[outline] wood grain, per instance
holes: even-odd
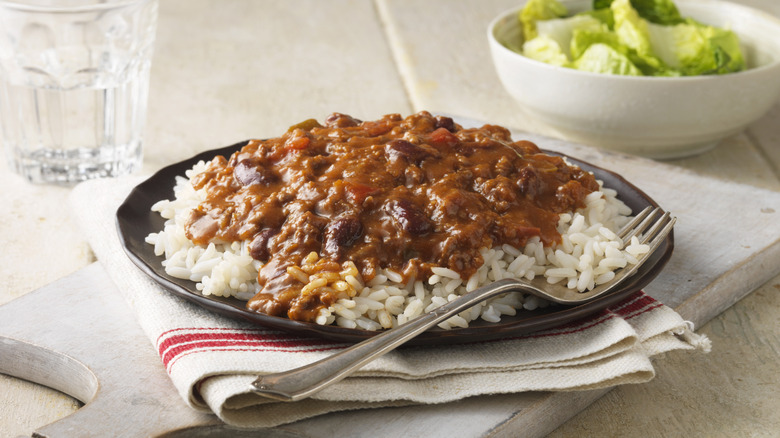
[[[588,436],[644,436],[648,437],[679,436],[734,437],[738,436],[775,437],[780,429],[780,398],[776,397],[780,389],[780,375],[778,368],[780,361],[780,334],[778,330],[777,311],[780,306],[780,277],[776,277],[702,327],[699,332],[707,335],[714,342],[711,354],[693,356],[674,352],[665,354],[654,361],[658,374],[654,380],[644,385],[628,385],[615,389],[554,431],[550,438],[562,438]]]
[[[0,305],[10,301],[76,271],[95,260],[88,245],[76,232],[75,225],[67,214],[67,189],[33,186],[8,170],[3,159],[0,165],[0,204],[4,206],[0,219],[0,238],[3,254],[2,281],[0,285]],[[81,406],[77,401],[57,391],[26,381],[16,379],[0,374],[0,436],[15,436],[30,433],[34,427],[49,423],[73,412]],[[46,264],[24,262],[39,259],[44,255],[49,259]],[[45,248],[39,244],[30,244],[34,242],[44,242]],[[0,328],[5,323],[0,320]]]
[[[316,0],[166,0],[160,2],[159,23],[152,68],[147,126],[145,137],[145,170],[150,172],[201,152],[251,138],[264,138],[281,135],[289,126],[309,118],[323,119],[332,112],[341,112],[365,119],[376,118],[387,113],[409,113],[410,107],[382,28],[371,2],[346,0],[324,2]]]

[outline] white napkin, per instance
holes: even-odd
[[[367,365],[354,375],[318,393],[312,398],[291,404],[270,401],[251,392],[251,383],[259,374],[283,371],[315,361],[344,348],[344,344],[267,329],[215,314],[169,293],[135,267],[120,247],[115,224],[115,210],[141,178],[127,177],[118,179],[88,181],[74,188],[71,197],[73,212],[94,252],[135,312],[140,324],[161,356],[162,363],[184,400],[195,409],[212,411],[228,424],[238,427],[270,427],[333,411],[421,403],[445,403],[471,396],[528,391],[570,391],[646,382],[655,376],[650,356],[677,349],[709,351],[709,339],[693,332],[692,324],[683,320],[676,312],[641,292],[635,294],[616,306],[565,326],[512,339],[459,345],[412,347],[397,350]]]

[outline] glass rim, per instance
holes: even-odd
[[[36,4],[36,2],[28,2],[24,0],[0,0],[0,8],[12,9],[23,12],[48,13],[72,13],[116,9],[138,4],[154,2],[158,0],[121,0],[113,2],[107,2],[104,0],[85,0],[84,4],[70,6],[53,4]]]

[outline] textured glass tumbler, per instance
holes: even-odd
[[[145,122],[150,69],[157,21],[157,0],[0,0],[0,126],[1,140],[12,169],[32,182],[69,185],[88,179],[124,175],[140,169],[143,157],[142,138]]]

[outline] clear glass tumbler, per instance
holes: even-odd
[[[157,21],[157,0],[0,0],[0,136],[12,169],[33,182],[69,185],[86,179],[123,175],[140,169],[143,157],[142,138],[145,122],[150,69]]]

